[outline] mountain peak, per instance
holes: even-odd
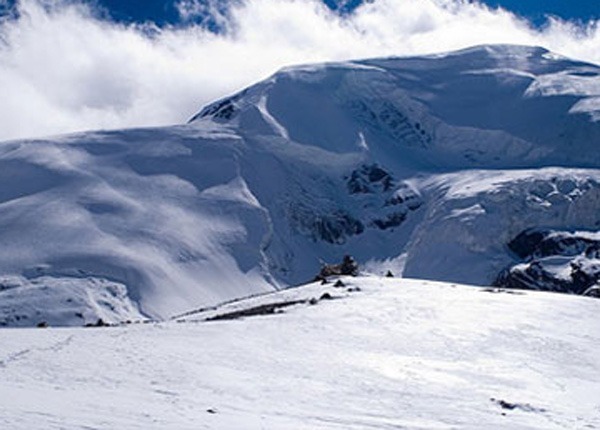
[[[190,121],[207,120],[240,124],[242,128],[262,134],[284,135],[298,142],[343,152],[353,151],[359,135],[372,135],[371,142],[379,142],[403,136],[403,151],[421,150],[417,156],[437,165],[444,164],[486,167],[566,164],[595,165],[600,164],[600,155],[591,157],[593,143],[599,136],[596,121],[600,119],[600,67],[563,58],[539,47],[508,45],[484,45],[450,53],[418,57],[395,57],[285,68],[266,80],[206,107]],[[532,127],[531,117],[546,119],[545,127]],[[470,134],[477,129],[478,139],[472,140],[463,134]],[[484,144],[484,140],[502,141],[496,146]],[[568,151],[574,144],[580,148],[579,152]],[[463,158],[468,151],[475,160]]]

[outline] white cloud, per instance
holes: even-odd
[[[210,1],[208,10],[215,10],[220,24],[227,24],[228,32],[217,36],[199,26],[161,29],[111,23],[97,19],[91,11],[70,1],[50,8],[40,6],[39,0],[20,0],[20,19],[6,21],[0,25],[0,108],[0,139],[37,136],[89,129],[171,124],[184,122],[204,104],[267,76],[282,66],[299,63],[379,56],[419,54],[451,50],[482,43],[511,43],[541,45],[564,55],[600,64],[600,26],[595,22],[583,27],[553,19],[543,31],[535,29],[506,11],[492,9],[464,0],[377,0],[364,5],[351,15],[339,17],[316,0],[247,0],[239,3],[227,14],[223,14],[222,1]],[[181,15],[203,12],[198,1],[187,0],[179,2]]]
[[[228,12],[233,2],[237,2],[238,0],[179,0],[175,3],[175,7],[182,21],[187,22],[193,21],[202,25],[213,26],[219,28],[225,28],[228,24]]]

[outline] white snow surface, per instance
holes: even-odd
[[[104,323],[111,324],[128,321],[142,321],[146,319],[139,311],[138,306],[129,299],[127,289],[125,285],[103,279],[67,277],[54,277],[40,276],[30,280],[20,277],[10,277],[0,278],[0,290],[2,299],[0,303],[0,312],[6,325],[28,327],[39,324],[55,326],[68,325],[81,325],[96,324],[100,319]]]
[[[526,228],[536,227],[596,231],[600,225],[600,174],[599,67],[551,55],[541,47],[483,46],[444,55],[412,58],[391,58],[287,68],[231,97],[206,107],[185,126],[84,133],[41,140],[0,143],[0,277],[21,279],[18,289],[53,278],[45,284],[56,289],[56,305],[71,299],[73,285],[122,285],[126,290],[121,303],[105,316],[110,322],[142,318],[165,319],[192,309],[306,282],[316,275],[321,261],[337,262],[347,253],[371,267],[401,269],[410,277],[489,285],[503,268],[514,262],[505,244]],[[0,290],[0,303],[11,303],[10,308],[0,306],[0,326],[42,323],[38,308],[24,305],[37,290],[17,295],[15,288]],[[81,313],[100,318],[98,300],[76,300],[81,306],[54,311],[51,322],[58,325],[82,325]]]
[[[0,329],[0,427],[4,429],[274,429],[592,429],[600,427],[600,335],[599,324],[600,300],[538,292],[512,292],[417,280],[361,277],[343,279],[344,288],[315,284],[237,302],[218,309],[190,315],[182,322],[168,322],[101,328]],[[329,292],[333,299],[288,307],[278,314],[208,322],[200,321],[215,314],[292,300],[316,299]]]

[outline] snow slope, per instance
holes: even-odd
[[[219,301],[253,292],[272,290],[268,275],[263,273],[261,247],[268,234],[267,213],[256,201],[239,174],[235,156],[243,142],[225,133],[168,128],[163,130],[144,130],[80,135],[43,142],[2,143],[2,188],[13,195],[3,200],[0,211],[2,248],[0,252],[3,272],[27,279],[52,278],[91,280],[112,280],[126,285],[129,297],[145,315],[168,317],[171,310],[183,311],[192,304]],[[48,322],[52,324],[80,324],[81,320],[73,313]],[[194,151],[203,154],[194,158]]]
[[[592,429],[600,427],[600,369],[599,300],[537,292],[511,292],[435,282],[374,278],[345,278],[346,288],[315,284],[232,304],[224,308],[188,316],[186,323],[169,322],[94,329],[22,329],[0,330],[0,428],[19,428],[36,429],[89,428],[100,429],[372,429]],[[320,297],[327,291],[334,299],[285,307],[282,314],[194,323],[190,321],[267,304]]]
[[[391,268],[412,277],[490,285],[504,269],[518,262],[506,245],[526,229],[543,227],[561,230],[597,231],[600,224],[600,67],[561,58],[541,48],[510,46],[483,46],[448,54],[414,58],[390,58],[287,68],[233,96],[206,107],[186,125],[160,128],[85,133],[42,140],[0,143],[0,282],[0,312],[0,325],[80,325],[102,318],[110,322],[146,318],[163,319],[200,307],[308,281],[314,277],[322,260],[334,262],[347,252],[377,272]],[[38,294],[39,286],[56,289],[56,303],[82,303],[78,308],[46,313],[42,306],[19,306]],[[108,285],[122,285],[128,292],[114,303]],[[79,284],[96,292],[83,298],[67,286]]]

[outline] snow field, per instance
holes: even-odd
[[[537,292],[518,293],[415,280],[364,277],[343,279],[345,288],[317,284],[237,302],[220,310],[247,309],[261,304],[320,297],[326,291],[334,298],[288,307],[278,314],[198,323],[216,311],[188,316],[187,321],[88,329],[13,329],[0,331],[0,396],[0,424],[2,428],[55,429],[70,428],[187,429],[296,429],[300,428],[331,429],[407,428],[414,429],[539,429],[592,428],[600,426],[600,380],[598,314],[600,302],[593,299]]]

